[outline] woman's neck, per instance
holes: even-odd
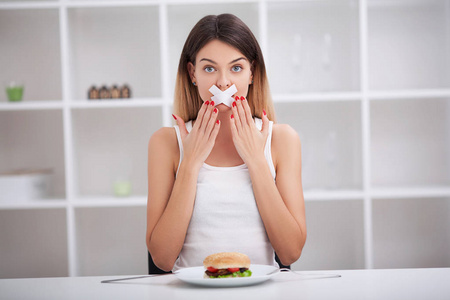
[[[231,126],[231,116],[232,112],[231,110],[228,110],[224,111],[220,111],[216,119],[220,121],[220,129],[216,139],[216,143],[219,139],[219,141],[228,142],[232,141]]]

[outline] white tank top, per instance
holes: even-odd
[[[187,267],[203,266],[203,261],[206,256],[219,252],[240,252],[249,256],[252,264],[272,265],[278,267],[276,262],[273,248],[270,243],[257,207],[253,191],[252,184],[248,169],[245,164],[231,167],[216,167],[204,163],[199,171],[196,194],[193,212],[187,232],[183,247],[172,271]],[[274,180],[276,175],[271,154],[271,142],[273,121],[269,126],[269,133],[266,143],[264,153]],[[179,128],[176,124],[175,126],[180,152],[180,164],[183,158],[183,148]],[[255,118],[256,127],[261,129],[262,119]],[[189,133],[192,128],[192,120],[185,124]]]

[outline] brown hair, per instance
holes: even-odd
[[[202,104],[202,100],[196,87],[192,84],[188,70],[188,63],[190,62],[195,65],[197,53],[209,42],[216,39],[231,45],[242,53],[252,65],[253,82],[249,87],[247,98],[254,117],[261,117],[264,108],[269,119],[275,121],[275,115],[267,78],[263,55],[255,36],[244,22],[234,15],[230,14],[221,14],[219,15],[209,15],[202,18],[193,28],[188,36],[183,48],[179,62],[175,88],[174,111],[179,116],[186,122],[190,120],[195,120]]]

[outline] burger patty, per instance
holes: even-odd
[[[229,269],[220,269],[216,272],[211,272],[207,270],[204,272],[209,276],[213,276],[228,275],[233,273],[228,270]],[[249,269],[247,268],[240,268],[239,272],[243,272],[247,270]]]

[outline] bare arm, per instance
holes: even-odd
[[[264,156],[255,159],[249,167],[250,174],[257,204],[270,241],[282,263],[288,265],[296,261],[300,256],[306,240],[306,227],[305,210],[301,177],[301,150],[300,139],[294,130],[287,125],[278,125],[273,133],[273,153],[276,153],[276,171],[277,175],[275,184],[272,177],[267,163]]]
[[[173,128],[163,128],[163,131],[155,133],[150,140],[149,144],[148,171],[148,194],[147,217],[147,237],[146,235],[147,247],[151,254],[156,266],[166,271],[171,270],[180,251],[183,245],[188,226],[192,213],[196,188],[196,179],[198,174],[192,174],[192,168],[186,167],[186,163],[182,163],[176,180],[173,165],[173,157],[169,156],[167,152],[168,148],[164,146],[168,137],[167,129],[173,131],[172,135],[176,133]]]
[[[269,121],[266,115],[262,115],[263,125],[261,131],[257,129],[253,121],[247,100],[236,101],[236,106],[232,107],[233,112],[232,127],[233,141],[239,154],[248,167],[251,178],[257,206],[270,241],[282,263],[288,265],[296,261],[300,256],[306,240],[306,228],[305,211],[301,178],[301,147],[299,138],[295,131],[287,125],[274,125],[272,140],[272,148],[275,155],[277,176],[275,183],[264,155],[264,147],[268,135]]]
[[[218,114],[213,112],[213,108],[203,104],[197,121],[190,134],[186,130],[184,123],[179,117],[177,121],[179,126],[183,142],[184,156],[176,179],[175,174],[178,163],[178,148],[174,128],[162,128],[151,137],[148,148],[148,193],[146,242],[156,266],[165,271],[171,270],[182,248],[193,210],[198,173],[201,166],[211,151],[220,126],[214,122]]]

